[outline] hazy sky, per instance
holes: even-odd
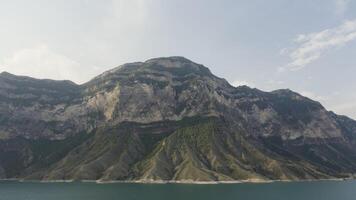
[[[267,1],[255,0],[103,0],[0,0],[0,70],[20,75],[27,75],[39,78],[69,79],[78,83],[82,83],[104,71],[127,62],[143,61],[153,57],[172,56],[183,56],[209,67],[214,74],[227,79],[231,83],[235,85],[245,84],[268,91],[280,88],[289,88],[323,103],[326,108],[356,118],[356,0],[273,0]]]

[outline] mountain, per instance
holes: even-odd
[[[9,74],[5,72],[0,74],[0,178],[13,178],[35,180],[94,180],[109,181],[113,180],[150,181],[172,180],[179,181],[222,181],[245,180],[286,180],[352,178],[356,172],[356,121],[328,111],[319,103],[287,89],[267,92],[245,86],[233,87],[225,80],[213,75],[208,68],[182,57],[153,58],[145,62],[125,64],[104,73],[81,85],[68,81],[41,80]]]

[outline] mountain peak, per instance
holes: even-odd
[[[119,77],[124,78],[131,77],[135,77],[135,75],[144,74],[150,74],[154,76],[160,74],[165,76],[169,74],[174,77],[183,77],[189,75],[207,76],[211,77],[215,75],[213,75],[208,68],[194,62],[184,57],[177,56],[165,57],[154,58],[141,62],[126,63],[115,68],[107,71],[96,77],[89,82],[95,82],[99,80],[104,81],[102,80],[116,79]]]
[[[171,56],[169,57],[159,57],[150,59],[145,61],[145,63],[150,63],[165,62],[169,62],[186,63],[192,63],[194,62],[184,57],[180,56]]]
[[[186,58],[177,56],[173,56],[175,57],[163,57],[150,59],[143,63],[143,68],[144,68],[157,71],[164,71],[169,72],[174,75],[180,76],[184,76],[188,74],[193,73],[203,75],[212,75],[212,74],[208,68],[200,64],[194,62]]]
[[[272,91],[272,93],[280,95],[298,95],[297,93],[287,88],[285,89],[279,89]]]
[[[16,76],[6,71],[4,71],[0,73],[0,76],[3,77]]]

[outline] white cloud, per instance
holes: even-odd
[[[318,32],[306,34],[302,34],[298,35],[294,41],[297,46],[289,52],[289,56],[291,60],[287,66],[283,67],[293,71],[302,69],[309,64],[319,59],[325,52],[334,48],[340,47],[356,39],[356,20],[351,21],[346,21],[339,26],[334,28],[328,29]],[[282,69],[278,71],[283,71]]]
[[[338,15],[345,15],[343,14],[347,11],[349,2],[351,1],[349,0],[334,0],[335,6],[335,13]]]
[[[0,71],[7,71],[14,74],[18,75],[22,75],[31,76],[37,78],[46,78],[60,80],[67,79],[72,80],[77,82],[81,82],[85,81],[88,77],[82,77],[86,74],[86,70],[80,70],[81,68],[80,64],[63,55],[57,53],[52,51],[47,45],[39,45],[33,48],[23,49],[19,50],[9,57],[4,58],[0,62]]]
[[[233,85],[235,87],[243,86],[247,86],[254,87],[253,84],[250,83],[246,81],[242,80],[236,80],[232,82],[231,85]]]

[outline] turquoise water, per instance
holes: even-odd
[[[356,181],[331,181],[309,182],[285,183],[280,182],[264,184],[229,184],[207,185],[160,184],[123,184],[119,183],[111,184],[79,183],[29,183],[7,182],[0,182],[0,200],[158,200],[162,199],[173,200],[266,200],[356,200]]]

